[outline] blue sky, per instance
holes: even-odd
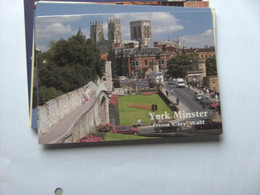
[[[107,6],[93,5],[83,5],[79,4],[67,5],[66,6],[57,4],[42,4],[44,5],[37,6],[35,22],[35,27],[36,47],[45,52],[48,48],[49,41],[57,40],[61,38],[67,39],[71,36],[76,34],[80,27],[83,33],[87,37],[89,37],[90,31],[90,21],[94,21],[98,20],[103,22],[105,38],[107,37],[107,20],[110,18],[120,18],[122,31],[122,40],[130,40],[130,21],[143,20],[150,20],[152,25],[152,41],[175,40],[180,39],[181,43],[188,47],[204,47],[205,45],[214,46],[212,15],[210,9],[189,9],[171,7],[143,6],[115,6],[111,5]]]

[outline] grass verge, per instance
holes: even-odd
[[[138,95],[120,96],[119,99],[119,109],[120,121],[120,125],[133,125],[137,123],[137,118],[140,118],[143,124],[146,123],[150,123],[154,122],[148,114],[153,112],[150,110],[138,108],[129,107],[128,104],[132,103],[133,104],[145,105],[150,106],[153,104],[157,104],[158,106],[158,110],[154,112],[156,113],[154,114],[163,114],[166,112],[170,113],[171,117],[172,116],[172,112],[171,110],[160,97],[158,94],[149,95],[145,95],[139,94]]]

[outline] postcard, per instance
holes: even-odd
[[[191,2],[187,1],[168,1],[164,0],[160,1],[145,0],[135,1],[129,1],[107,0],[97,0],[93,1],[89,0],[81,0],[59,1],[49,0],[45,1],[30,0],[26,0],[24,3],[25,20],[26,34],[26,46],[27,66],[28,88],[28,97],[30,117],[30,126],[36,129],[35,120],[35,111],[32,107],[33,101],[32,97],[35,92],[33,89],[33,83],[34,71],[32,70],[34,65],[34,52],[35,50],[33,42],[33,16],[37,5],[46,5],[49,12],[48,14],[63,15],[64,13],[69,14],[82,14],[78,9],[76,13],[70,13],[74,10],[71,6],[79,4],[82,6],[84,15],[86,12],[86,6],[92,4],[89,13],[105,13],[111,10],[111,4],[114,4],[118,6],[124,5],[132,5],[135,12],[142,10],[143,12],[148,10],[151,11],[158,11],[162,10],[162,5],[166,10],[170,5],[179,9],[179,10],[183,7],[182,11],[189,11],[189,7],[197,7],[197,9],[206,7],[210,7],[209,6],[208,2],[202,1]],[[121,10],[121,13],[125,13],[126,9],[121,7],[117,7]],[[144,9],[143,5],[157,5],[155,6],[149,6],[149,8]],[[37,9],[38,16],[41,14],[40,11],[45,9]],[[59,7],[59,9],[55,9],[55,5]],[[55,10],[54,13],[51,13],[52,10]],[[43,12],[42,14],[44,15],[47,13]],[[96,2],[99,5],[95,5]],[[101,4],[106,4],[105,6]],[[127,8],[127,9],[129,13],[129,9]]]
[[[47,144],[97,142],[162,139],[170,137],[212,135],[222,134],[222,127],[221,112],[216,60],[214,24],[214,11],[209,9],[201,12],[155,12],[133,13],[98,14],[51,16],[39,16],[35,18],[35,41],[37,50],[36,61],[37,76],[35,80],[35,86],[38,90],[34,102],[37,107],[39,144]]]
[[[192,8],[182,7],[160,6],[151,6],[133,5],[129,6],[125,5],[118,5],[96,4],[92,3],[72,2],[59,2],[48,1],[44,2],[38,2],[35,7],[35,17],[59,16],[74,15],[99,14],[107,14],[112,13],[116,14],[125,13],[135,13],[158,12],[209,12],[211,9],[203,8]],[[30,125],[33,129],[37,129],[37,111],[35,98],[32,97],[37,95],[37,90],[36,86],[33,86],[33,81],[36,74],[37,69],[35,61],[35,51],[41,51],[41,47],[35,48],[33,37],[29,32],[27,35],[27,58],[30,58],[31,61],[28,61],[28,75],[30,75],[28,78],[28,82],[30,110]],[[30,30],[32,25],[27,25],[27,31],[31,32]],[[33,50],[33,54],[31,57],[30,51]],[[32,62],[32,65],[29,63]],[[27,20],[28,22],[31,20]]]

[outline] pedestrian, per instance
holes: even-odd
[[[84,104],[88,102],[90,98],[89,94],[89,90],[87,86],[86,87],[84,90],[83,95]]]
[[[167,89],[166,90],[166,94],[168,98],[168,93],[169,93]]]
[[[215,97],[215,99],[218,100],[218,94],[216,92]]]
[[[140,127],[141,126],[141,122],[140,118],[137,118],[137,126]]]
[[[174,89],[170,89],[172,90],[170,91],[172,96],[174,95]]]
[[[214,97],[214,93],[212,91],[210,94],[211,99],[212,98]]]
[[[176,104],[179,105],[179,98],[176,98]]]

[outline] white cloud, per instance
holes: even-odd
[[[39,45],[38,43],[37,48],[38,49],[43,52],[47,51],[49,48],[49,46],[44,44],[43,45]]]
[[[35,28],[36,32],[36,36],[37,40],[49,39],[52,37],[57,35],[61,35],[69,33],[73,33],[72,29],[70,24],[65,24],[68,23],[75,22],[81,18],[81,16],[65,16],[61,17],[40,17],[36,18]]]
[[[197,47],[201,48],[205,46],[206,45],[210,46],[214,46],[214,34],[212,29],[209,29],[204,32],[200,34],[196,35],[187,35],[180,37],[181,43],[188,47]]]
[[[153,13],[145,13],[125,14],[115,15],[116,18],[120,18],[121,20],[121,24],[123,39],[130,39],[130,21],[143,20],[149,20],[151,21],[152,31],[152,35],[159,35],[163,33],[172,33],[176,31],[184,29],[184,27],[178,23],[179,21],[177,18],[169,13],[159,12],[155,12]]]
[[[72,30],[70,25],[65,25],[61,23],[53,23],[45,25],[40,24],[36,24],[36,33],[37,39],[46,39],[50,38],[55,35],[60,34],[65,34],[71,32]]]
[[[38,22],[45,23],[64,23],[73,22],[77,21],[83,17],[81,16],[61,16],[53,17],[55,16],[48,17],[49,16],[45,17],[36,17],[36,21]]]

